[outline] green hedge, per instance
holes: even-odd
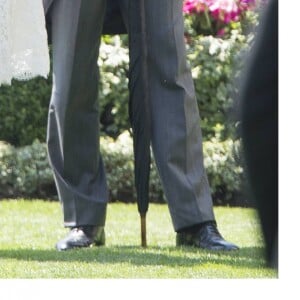
[[[98,63],[100,71],[99,94],[99,101],[101,116],[100,115],[101,134],[110,136],[115,138],[130,127],[129,123],[128,106],[129,95],[128,84],[128,77],[127,77],[129,61],[129,53],[127,45],[127,36],[120,36],[118,35],[113,37],[109,36],[103,36]]]
[[[17,148],[5,143],[0,143],[0,198],[9,197],[31,197],[56,198],[55,188],[51,170],[48,164],[46,145],[37,141],[33,145]],[[248,205],[245,201],[237,203],[237,195],[239,195],[243,184],[243,171],[241,165],[236,158],[239,157],[240,145],[238,141],[234,142],[230,140],[220,142],[216,137],[210,141],[204,142],[204,160],[212,190],[214,202],[215,204],[230,205]],[[116,141],[108,137],[102,138],[100,145],[106,169],[111,201],[134,202],[136,198],[133,171],[134,169],[132,147],[132,140],[128,133],[123,133]],[[151,202],[165,202],[164,197],[158,174],[155,165],[152,165],[150,184],[150,196]]]
[[[217,134],[213,129],[219,124],[225,124],[222,134],[222,139],[225,140],[229,138],[235,139],[236,133],[236,119],[233,110],[233,100],[238,92],[237,83],[244,63],[243,56],[248,49],[253,35],[243,35],[240,30],[236,29],[231,31],[227,38],[223,39],[211,36],[194,36],[187,41],[188,60],[190,65],[195,85],[196,93],[201,119],[201,124],[204,140],[209,140]],[[102,128],[105,133],[111,136],[116,137],[124,131],[130,128],[127,111],[128,95],[128,91],[127,87],[128,81],[126,76],[128,67],[128,54],[126,38],[117,37],[112,38],[107,36],[103,41],[99,61],[102,78],[100,84],[103,88],[103,92],[100,93],[100,104],[102,113]]]
[[[228,122],[229,110],[232,105],[232,98],[236,90],[234,83],[238,77],[243,61],[239,58],[240,65],[236,66],[237,57],[248,48],[248,39],[238,30],[232,30],[231,34],[227,40],[213,37],[194,36],[188,43],[188,58],[190,63],[195,84],[200,113],[202,119],[203,139],[208,140],[215,136],[214,128],[218,124],[226,124],[222,139],[234,138],[235,131],[232,127],[233,122]],[[45,141],[48,105],[51,93],[51,77],[47,80],[40,78],[25,82],[14,81],[11,87],[0,86],[0,140],[6,141],[15,146],[30,145],[36,139]],[[99,66],[101,75],[99,84],[100,88],[99,99],[100,111],[101,135],[108,135],[115,138],[130,127],[128,115],[128,81],[127,77],[128,67],[127,36],[105,36],[102,43],[99,60]]]
[[[249,48],[249,42],[246,36],[242,35],[238,30],[232,30],[228,40],[210,36],[199,37],[192,40],[188,48],[188,57],[192,71],[201,119],[201,125],[204,140],[209,140],[220,133],[214,130],[219,123],[225,125],[222,130],[221,138],[225,140],[229,138],[235,139],[237,118],[235,113],[234,102],[238,92],[238,85],[240,74],[244,64],[243,55]]]
[[[16,146],[29,145],[36,139],[45,140],[45,139],[49,101],[51,93],[51,77],[47,80],[41,77],[26,81],[13,81],[12,86],[0,86],[0,139]]]
[[[48,163],[47,152],[46,145],[37,141],[32,145],[19,148],[16,148],[6,143],[0,142],[0,197],[28,197],[32,196],[47,197],[50,192],[55,193],[54,184],[51,170]]]

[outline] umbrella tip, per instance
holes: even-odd
[[[141,246],[145,248],[147,247],[147,242],[146,225],[146,215],[145,213],[140,215],[141,217]]]

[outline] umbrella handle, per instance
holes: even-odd
[[[141,246],[143,247],[147,247],[146,225],[146,213],[142,213],[140,214],[141,220]]]

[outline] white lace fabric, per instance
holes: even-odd
[[[27,80],[39,76],[48,77],[50,65],[47,39],[47,35],[45,27],[45,19],[42,0],[0,0],[0,84],[10,84],[13,78],[20,80]]]

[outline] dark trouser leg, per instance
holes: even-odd
[[[99,129],[98,94],[98,70],[97,61],[106,0],[55,0],[50,8],[49,15],[52,24],[53,62],[53,88],[49,112],[47,141],[50,161],[53,169],[58,192],[63,208],[65,226],[94,225],[104,226],[108,196],[105,174],[101,157],[99,153]]]
[[[152,147],[168,203],[175,230],[191,226],[200,223],[215,220],[214,216],[209,185],[203,164],[202,141],[200,125],[200,120],[191,73],[186,61],[186,52],[183,31],[182,1],[174,0],[145,0],[146,9],[146,30],[148,45],[148,73],[152,120]],[[122,9],[128,11],[123,15],[128,17],[127,21],[130,35],[130,78],[143,78],[143,76],[136,76],[136,72],[140,72],[141,52],[140,35],[131,36],[134,29],[130,28],[130,19],[138,16],[139,12],[126,0],[120,0],[122,4]]]

